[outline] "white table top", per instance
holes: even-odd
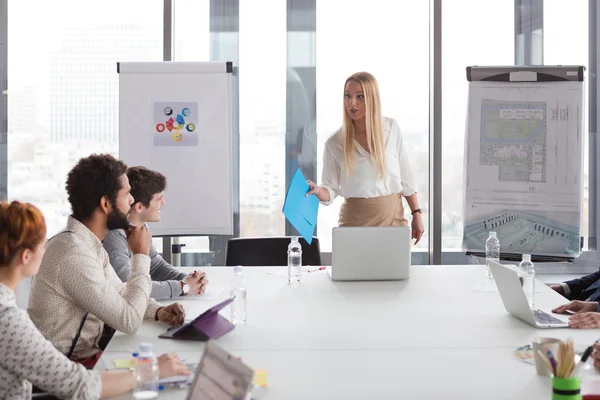
[[[512,351],[538,337],[573,338],[578,349],[586,347],[598,339],[599,330],[536,329],[516,319],[506,312],[497,293],[472,290],[485,279],[482,266],[413,266],[409,281],[393,282],[332,282],[325,271],[304,273],[301,285],[289,285],[285,276],[286,268],[245,268],[248,290],[248,322],[218,339],[217,343],[251,365],[268,371],[269,383],[264,399],[403,398],[452,398],[451,393],[462,399],[526,399],[550,397],[549,379],[536,376],[534,367],[516,359]],[[204,343],[157,338],[167,328],[164,324],[147,321],[135,335],[116,333],[97,368],[113,368],[111,357],[131,353],[141,341],[152,340],[156,354],[175,350],[189,362],[200,358]],[[181,300],[190,319],[228,296],[226,288],[219,297],[208,300]],[[541,292],[536,294],[536,304],[542,308],[551,308],[567,300],[540,283]],[[232,268],[206,268],[211,287],[228,288]],[[185,398],[185,392],[178,389],[162,392],[161,398]],[[229,316],[226,308],[221,314]]]

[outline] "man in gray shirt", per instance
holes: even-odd
[[[132,167],[127,170],[127,175],[131,189],[131,193],[136,202],[131,206],[129,219],[132,225],[142,226],[149,222],[156,222],[160,220],[160,209],[165,205],[164,194],[166,186],[166,177],[158,172],[150,170],[144,167]],[[152,245],[149,254],[151,259],[150,272],[152,283],[151,297],[157,300],[169,299],[190,294],[200,294],[204,291],[208,282],[204,272],[195,272],[189,275],[181,272],[164,260]],[[103,241],[103,245],[110,258],[110,263],[121,280],[125,282],[129,279],[131,271],[131,264],[132,254],[128,248],[126,235],[124,229],[110,231]]]

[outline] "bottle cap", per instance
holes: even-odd
[[[294,242],[298,242],[299,240],[299,236],[292,236],[291,241]]]
[[[489,233],[489,237],[495,238],[496,236],[497,238],[497,233],[494,231],[490,231]]]
[[[139,344],[140,350],[140,352],[143,353],[147,353],[152,352],[152,343],[150,342],[143,342]]]
[[[522,256],[522,260],[525,261],[531,261],[531,255],[529,254],[523,254]]]
[[[237,273],[241,273],[243,269],[242,265],[237,265],[235,266],[234,267],[234,272]]]

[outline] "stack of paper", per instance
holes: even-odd
[[[531,344],[527,344],[523,346],[516,349],[515,348],[514,354],[515,352],[515,357],[524,362],[531,364],[535,364],[532,347],[531,348]]]
[[[115,368],[120,369],[126,369],[133,368],[135,365],[135,361],[137,361],[133,358],[129,359],[114,359],[113,362],[115,366]]]

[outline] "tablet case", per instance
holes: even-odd
[[[164,333],[158,336],[161,338],[165,338],[187,340],[193,340],[206,341],[210,339],[215,339],[232,330],[236,326],[220,315],[219,311],[231,303],[235,298],[230,298],[212,307],[200,315],[190,322],[177,327],[170,328]]]

